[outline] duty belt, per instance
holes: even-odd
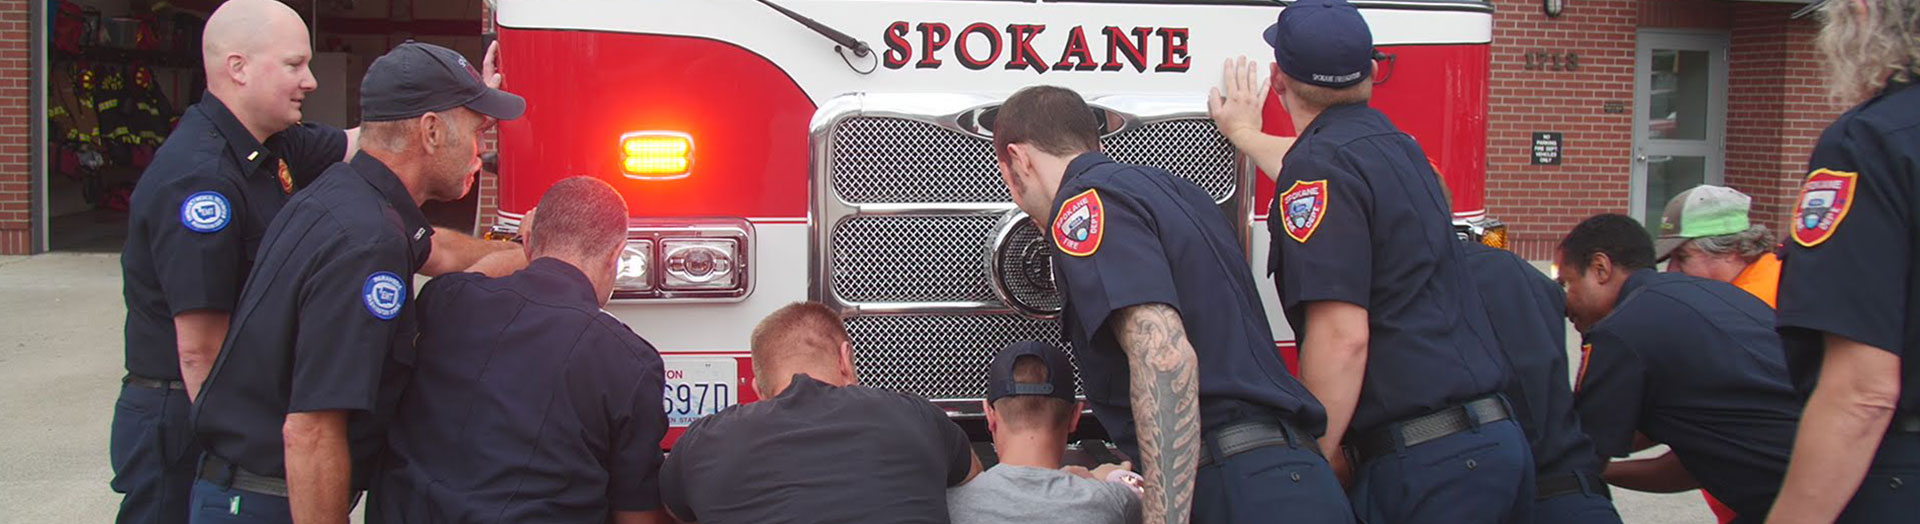
[[[184,382],[179,380],[158,379],[131,374],[127,374],[123,379],[124,384],[150,389],[173,390],[185,390]]]
[[[1578,471],[1540,477],[1536,482],[1536,500],[1543,500],[1557,496],[1589,492],[1606,498],[1611,499],[1610,488],[1600,476],[1587,471]]]
[[[209,453],[204,453],[200,463],[199,478],[224,488],[230,488],[253,493],[281,497],[287,497],[289,493],[285,479],[251,473],[225,459]]]
[[[1319,454],[1318,445],[1312,437],[1282,421],[1274,419],[1256,419],[1247,421],[1230,423],[1202,437],[1209,449],[1201,449],[1197,467],[1204,467],[1214,464],[1216,452],[1221,462],[1242,453],[1266,447],[1288,445],[1307,448]]]
[[[1409,448],[1472,429],[1481,425],[1510,419],[1511,414],[1504,400],[1497,395],[1482,398],[1425,415],[1394,423],[1389,423],[1361,435],[1354,445],[1359,464],[1364,464],[1376,458],[1394,453],[1403,448]]]

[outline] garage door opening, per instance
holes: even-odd
[[[222,0],[46,0],[45,112],[47,119],[44,169],[38,195],[49,250],[119,253],[126,238],[128,200],[155,152],[163,145],[180,115],[206,92],[199,40],[206,17]],[[312,69],[319,88],[307,96],[303,111],[305,120],[345,128],[359,125],[358,88],[368,63],[394,46],[411,39],[450,47],[478,64],[487,44],[481,32],[482,0],[284,0],[308,23],[313,39]],[[437,225],[471,231],[479,197],[477,187],[461,202],[431,204],[427,212]]]

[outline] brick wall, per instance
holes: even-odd
[[[480,178],[478,207],[477,233],[484,234],[495,222],[498,205],[498,176],[483,174]],[[481,3],[480,12],[483,33],[495,31],[493,15],[487,4]],[[484,151],[497,151],[497,131],[490,130],[485,137]],[[505,70],[509,68],[502,65],[500,69]]]
[[[1516,251],[1529,259],[1546,259],[1561,235],[1579,220],[1598,212],[1627,210],[1631,143],[1631,107],[1616,115],[1603,109],[1609,103],[1631,104],[1633,85],[1635,32],[1640,15],[1638,0],[1586,0],[1568,3],[1560,18],[1547,18],[1536,0],[1495,0],[1487,186],[1488,212],[1508,223]],[[1564,140],[1561,165],[1531,166],[1531,131],[1561,131]],[[1537,51],[1579,53],[1578,71],[1526,70],[1525,53]]]
[[[1729,32],[1731,44],[1729,58],[1726,183],[1755,197],[1755,218],[1780,231],[1815,138],[1841,109],[1827,102],[1818,81],[1819,61],[1811,42],[1819,23],[1787,18],[1800,5],[1706,0],[1588,0],[1570,2],[1560,18],[1547,18],[1535,0],[1495,0],[1497,11],[1494,30],[1487,196],[1489,211],[1509,224],[1516,251],[1531,259],[1548,259],[1561,235],[1585,217],[1604,212],[1626,212],[1630,205],[1634,63],[1637,30],[1644,28],[1687,29]],[[1530,165],[1530,132],[1555,131],[1565,133],[1561,166]],[[1525,52],[1578,52],[1579,71],[1526,70]],[[1611,102],[1622,111],[1606,111]]]
[[[1741,4],[1736,8],[1731,39],[1726,183],[1754,198],[1753,219],[1782,234],[1811,150],[1821,132],[1844,108],[1831,102],[1817,81],[1821,76],[1821,62],[1812,42],[1820,26],[1813,19],[1791,20],[1788,16],[1799,5]]]
[[[28,254],[33,246],[30,226],[31,192],[29,106],[30,98],[30,27],[29,0],[0,0],[0,255]]]

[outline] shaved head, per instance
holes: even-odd
[[[298,13],[288,6],[275,0],[229,0],[221,5],[208,19],[203,35],[203,63],[206,69],[208,89],[260,140],[301,121],[301,102],[316,86],[307,64],[312,55],[308,30]]]
[[[206,22],[203,37],[203,59],[208,68],[216,68],[229,53],[253,54],[261,51],[262,47],[274,40],[289,37],[287,31],[296,29],[302,41],[307,39],[307,30],[298,13],[288,6],[275,0],[229,0],[216,9]]]

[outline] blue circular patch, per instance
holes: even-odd
[[[407,288],[404,282],[394,273],[381,271],[370,275],[363,288],[363,302],[369,312],[379,319],[390,320],[398,315],[406,301]]]
[[[180,210],[180,219],[183,225],[190,230],[201,233],[211,233],[220,231],[230,222],[231,212],[229,201],[220,193],[213,191],[203,191],[190,195],[183,203]]]

